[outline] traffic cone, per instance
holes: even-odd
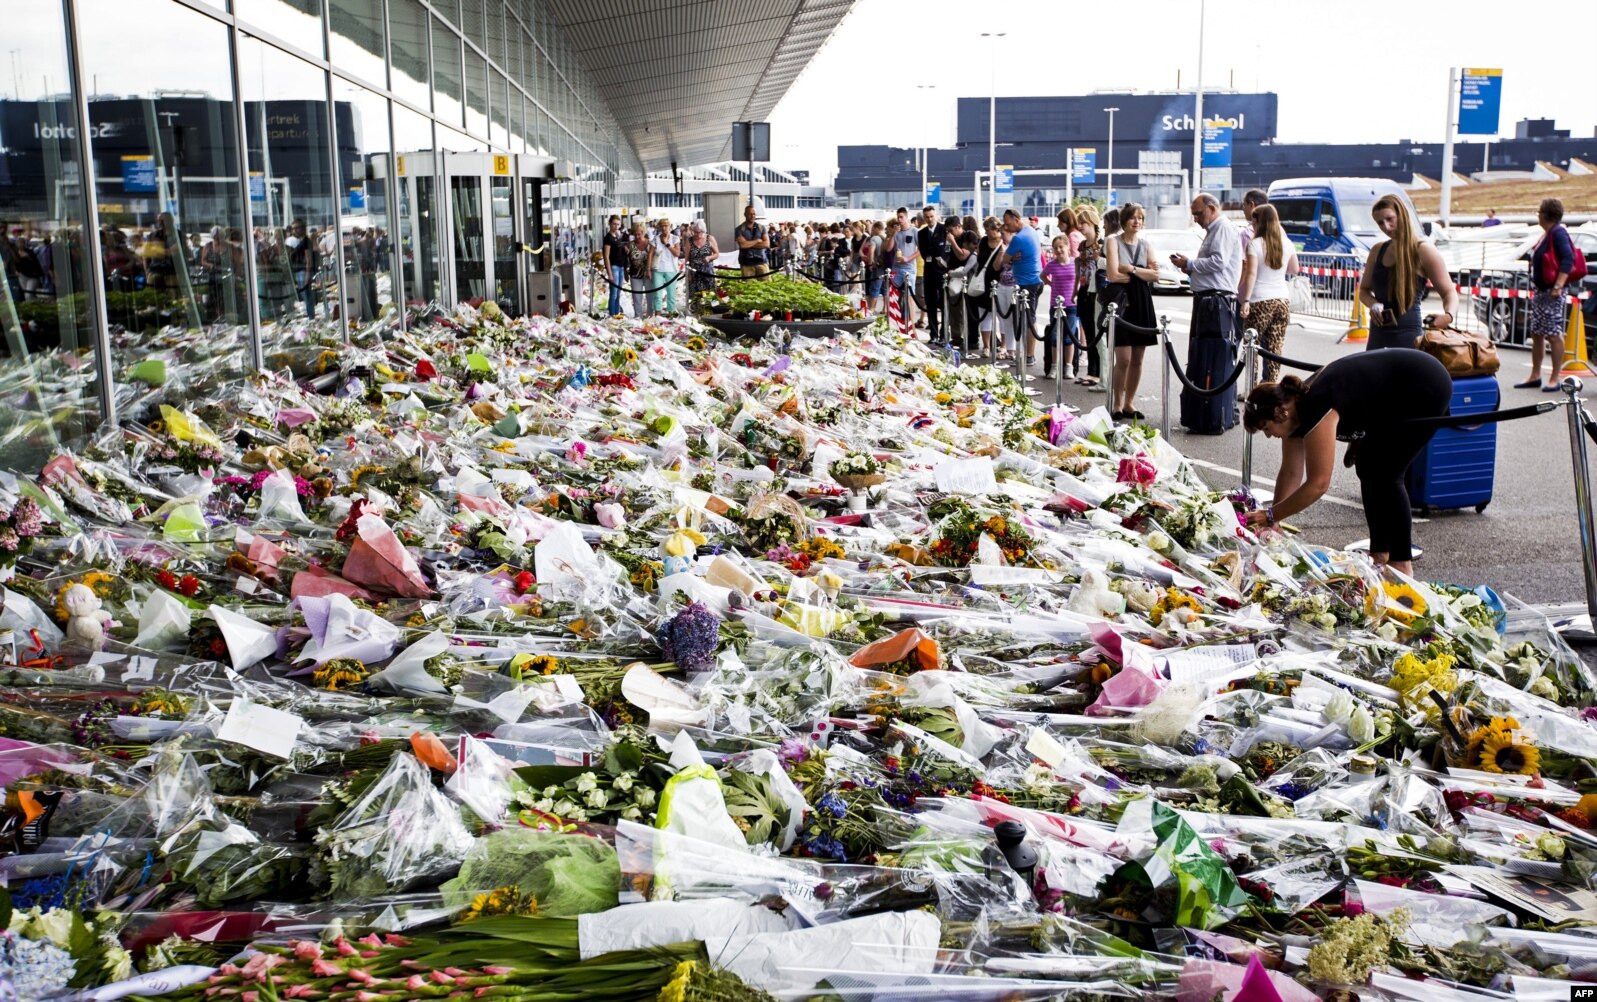
[[[1589,377],[1597,375],[1588,357],[1584,316],[1580,300],[1574,298],[1565,334],[1565,363],[1559,373],[1560,377],[1566,376]]]
[[[1368,313],[1362,301],[1355,299],[1353,305],[1353,310],[1349,320],[1349,325],[1340,340],[1346,342],[1367,342],[1369,338],[1368,319]]]

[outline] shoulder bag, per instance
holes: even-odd
[[[1495,346],[1486,335],[1450,328],[1428,328],[1422,333],[1415,346],[1438,359],[1455,379],[1493,375],[1500,369],[1500,360]]]

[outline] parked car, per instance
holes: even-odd
[[[1529,298],[1480,295],[1472,298],[1474,316],[1496,342],[1524,343],[1527,337]],[[1532,252],[1543,235],[1539,232],[1522,242],[1515,259],[1518,263],[1517,269],[1490,271],[1468,270],[1459,273],[1460,284],[1488,289],[1507,289],[1528,290],[1532,288],[1528,264]],[[1578,284],[1588,297],[1580,303],[1589,339],[1597,335],[1597,228],[1589,225],[1569,230],[1572,241],[1587,259],[1587,274]]]
[[[1196,225],[1185,229],[1145,229],[1143,235],[1157,254],[1160,277],[1154,287],[1155,291],[1172,292],[1190,292],[1190,278],[1178,269],[1168,260],[1171,254],[1182,254],[1189,258],[1196,256],[1206,232]]]

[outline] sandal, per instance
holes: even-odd
[[[1521,389],[1534,389],[1542,386],[1542,380],[1538,377],[1520,383],[1514,384],[1512,388]]]

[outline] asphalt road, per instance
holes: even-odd
[[[1417,577],[1472,587],[1482,583],[1532,604],[1584,602],[1567,411],[1561,408],[1548,414],[1497,424],[1497,464],[1493,498],[1482,514],[1468,508],[1416,519],[1415,539],[1425,552],[1416,562]],[[1291,520],[1311,542],[1340,547],[1368,537],[1354,472],[1338,464],[1328,496]],[[1239,485],[1244,433],[1240,425],[1218,436],[1189,434],[1179,426],[1179,381],[1170,373],[1170,438],[1217,490]],[[1303,316],[1289,330],[1284,356],[1320,364],[1363,346],[1338,343],[1346,323]],[[1528,377],[1529,353],[1504,347],[1499,378],[1504,408],[1554,398],[1537,391],[1510,388]],[[1170,318],[1173,346],[1184,361],[1192,300],[1186,295],[1156,296],[1156,311]],[[1280,460],[1279,442],[1255,436],[1253,466],[1255,491],[1267,499]],[[1137,406],[1157,426],[1161,412],[1160,376],[1153,349],[1148,350]],[[1066,403],[1086,409],[1103,405],[1105,397],[1068,382],[1063,392]],[[1039,367],[1034,385],[1042,398],[1052,401],[1053,385],[1042,381]]]

